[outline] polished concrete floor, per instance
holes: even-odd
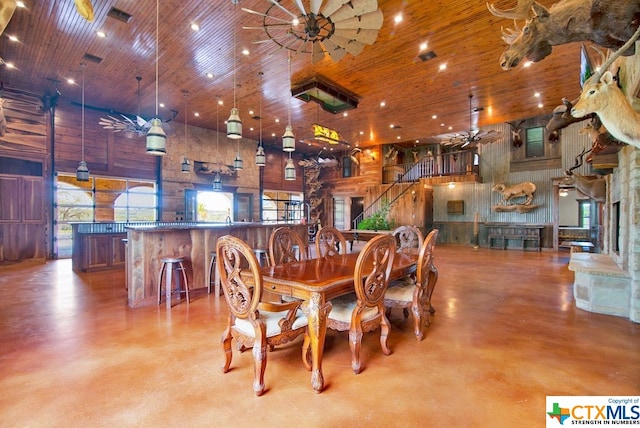
[[[220,338],[228,311],[223,298],[194,291],[191,304],[180,303],[167,312],[165,306],[128,309],[122,270],[83,274],[72,273],[70,260],[49,261],[44,265],[18,265],[0,268],[0,427],[90,427],[165,426],[169,427],[286,426],[311,427],[374,426],[395,427],[544,427],[546,395],[640,395],[640,325],[626,319],[586,312],[575,308],[572,293],[573,273],[567,270],[568,253],[505,251],[440,245],[436,250],[436,264],[441,274],[434,294],[435,318],[422,343],[413,337],[411,319],[405,320],[400,312],[392,313],[391,356],[383,356],[374,332],[364,337],[362,374],[352,374],[346,333],[329,332],[324,357],[325,391],[318,395],[310,388],[310,376],[300,361],[301,339],[268,355],[265,396],[256,397],[252,391],[253,365],[251,352],[235,353],[230,373],[223,374]]]

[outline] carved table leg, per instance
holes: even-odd
[[[326,332],[326,318],[332,307],[330,302],[324,302],[324,296],[321,294],[313,293],[309,302],[305,302],[301,307],[308,318],[308,329],[310,341],[312,364],[312,370],[311,383],[314,390],[319,393],[323,390],[324,382],[322,371],[322,361]]]

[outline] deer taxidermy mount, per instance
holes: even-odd
[[[622,91],[612,73],[608,69],[611,64],[631,46],[633,46],[640,35],[640,27],[638,27],[633,36],[604,63],[600,70],[608,70],[603,73],[597,70],[584,84],[582,92],[578,100],[574,105],[570,114],[575,117],[581,117],[593,113],[597,114],[602,123],[613,137],[620,141],[640,148],[640,113],[635,111]]]
[[[519,120],[521,121],[506,122],[510,125],[511,129],[512,143],[515,148],[519,148],[523,145],[523,141],[521,133],[522,133],[522,125],[526,120]]]
[[[573,186],[582,194],[598,202],[602,203],[606,201],[606,178],[597,176],[595,177],[588,177],[572,172],[583,164],[583,156],[591,151],[585,148],[575,159],[575,165],[568,170],[565,171],[565,177],[562,181],[563,186]]]
[[[533,0],[519,0],[513,9],[501,10],[488,3],[487,7],[494,16],[516,20],[521,19],[525,20],[525,24],[521,29],[515,24],[515,29],[503,30],[502,40],[509,45],[500,58],[500,65],[505,71],[516,67],[524,57],[533,62],[539,62],[550,54],[553,46],[580,41],[590,41],[604,48],[619,49],[632,35],[634,30],[638,25],[638,16],[640,16],[640,3],[636,0],[561,0],[548,9]],[[636,49],[632,46],[625,50],[624,56],[634,55]]]

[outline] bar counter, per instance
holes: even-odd
[[[128,306],[137,307],[157,304],[157,289],[162,257],[185,257],[185,266],[191,290],[206,287],[211,252],[215,251],[215,247],[218,237],[229,234],[244,240],[253,248],[267,249],[269,236],[276,228],[285,226],[293,229],[302,237],[304,242],[308,242],[307,225],[302,224],[284,223],[239,222],[230,224],[222,223],[184,224],[127,226],[126,280],[128,285]]]

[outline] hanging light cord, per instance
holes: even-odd
[[[291,91],[291,52],[292,51],[288,50],[288,68],[290,87],[290,93]],[[288,94],[288,125],[291,126],[291,96],[292,95]]]
[[[236,39],[236,30],[235,26],[237,23],[237,8],[238,0],[232,0],[234,4],[234,20],[233,43],[234,47],[233,54],[233,89],[234,103],[233,105],[235,109],[236,107],[236,56],[237,52]]]
[[[85,123],[85,70],[86,64],[82,63],[81,65],[82,69],[82,103],[81,122],[82,120],[81,129],[81,149],[82,161],[84,161],[84,145]]]
[[[259,72],[260,78],[260,90],[259,88],[260,93],[259,102],[259,115],[260,119],[259,124],[259,144],[261,148],[262,146],[262,96],[263,76],[263,72]]]
[[[158,97],[158,89],[159,69],[158,65],[159,59],[159,0],[157,0],[156,3],[156,57],[155,72],[156,76],[155,83],[155,90],[156,94],[155,111],[156,117],[158,117],[158,106],[159,102]]]
[[[221,168],[220,165],[219,160],[220,156],[219,145],[219,114],[220,100],[218,96],[217,98],[216,107],[216,149],[218,157],[217,156],[216,162],[218,166],[218,171],[219,173]]]

